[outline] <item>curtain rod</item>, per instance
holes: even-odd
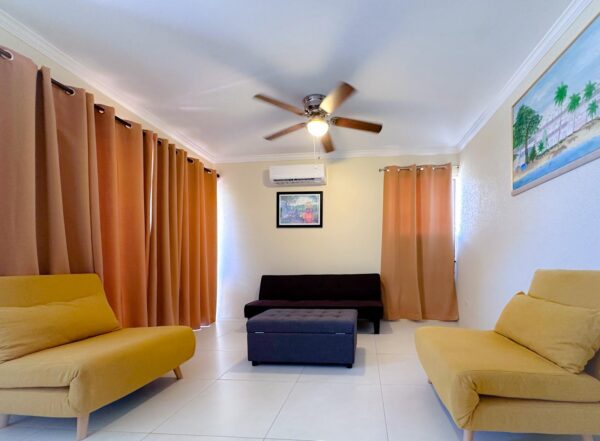
[[[440,169],[445,169],[448,167],[445,165],[433,165],[432,168],[433,170]],[[404,166],[402,167],[397,167],[399,171],[400,170],[410,170],[413,168],[410,166]],[[379,172],[385,172],[389,171],[389,167],[386,167],[382,168],[378,168]],[[416,169],[419,170],[423,170],[426,165],[416,165]],[[449,167],[454,168],[459,168],[459,165],[452,165]]]
[[[217,171],[212,169],[205,167],[204,166],[204,171],[210,174],[211,174],[214,172],[216,172]],[[192,158],[188,157],[187,160],[188,163],[192,163],[194,162],[194,158]],[[162,143],[162,141],[159,137],[158,142],[158,143]],[[220,178],[220,174],[217,172],[217,178]],[[179,150],[176,150],[176,153],[179,153]]]
[[[51,82],[62,90],[69,95],[74,95],[76,91],[72,88],[54,79],[51,79]],[[122,124],[128,128],[132,127],[131,123],[115,115],[115,119]],[[101,113],[105,113],[105,108],[98,104],[94,104],[95,109]],[[209,173],[213,173],[213,170],[208,168],[204,167],[204,171]],[[188,162],[193,162],[192,158],[188,158]],[[217,173],[217,178],[220,178],[220,174]],[[161,142],[160,138],[157,142]]]
[[[67,94],[72,96],[76,93],[75,89],[64,84],[54,79],[51,79],[52,84],[58,87],[62,90]],[[115,115],[115,119],[126,127],[131,128],[133,124]],[[94,104],[95,109],[99,111],[100,113],[104,113],[105,111],[104,107],[98,104]]]

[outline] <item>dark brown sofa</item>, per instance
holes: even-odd
[[[365,319],[373,322],[375,334],[379,334],[380,320],[383,316],[383,305],[381,299],[381,284],[379,274],[338,274],[316,275],[262,275],[258,299],[245,305],[244,314],[247,319],[269,309],[280,308],[351,309],[357,310],[359,319]]]

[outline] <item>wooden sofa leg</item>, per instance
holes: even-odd
[[[8,426],[9,416],[8,414],[0,414],[0,429],[5,427]]]
[[[463,441],[473,441],[474,439],[474,432],[470,430],[463,430]]]
[[[582,441],[593,441],[593,435],[585,434],[580,437],[582,437]]]
[[[87,437],[88,433],[89,414],[84,414],[86,415],[80,415],[77,419],[77,438],[76,436],[77,441],[79,441],[83,440]]]
[[[183,377],[182,370],[181,372],[181,367],[178,367],[173,370],[173,371],[177,379],[177,380],[181,380]]]

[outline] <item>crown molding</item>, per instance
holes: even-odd
[[[341,159],[365,157],[388,157],[418,155],[419,156],[428,156],[450,154],[455,154],[459,153],[457,148],[449,147],[407,149],[399,147],[391,146],[377,149],[369,148],[346,151],[337,150],[331,153],[327,153],[317,152],[316,157],[314,152],[261,154],[240,156],[217,156],[215,164],[262,162],[293,161],[295,160],[332,159]]]
[[[161,130],[165,136],[208,161],[214,163],[216,155],[206,147],[199,144],[164,121],[154,114],[130,102],[124,98],[125,94],[122,90],[108,85],[102,81],[96,73],[55,46],[43,37],[4,11],[0,8],[0,27],[52,60],[81,79],[85,82],[117,103],[122,107]]]
[[[457,150],[461,151],[475,136],[491,118],[501,106],[515,91],[541,60],[566,32],[583,11],[586,8],[592,3],[592,0],[573,0],[563,12],[552,26],[546,33],[500,91],[486,107],[482,114],[477,118],[463,136],[457,145]]]

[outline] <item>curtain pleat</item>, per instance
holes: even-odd
[[[178,187],[179,221],[178,227],[179,237],[180,274],[179,279],[178,322],[181,324],[191,326],[190,313],[190,262],[189,249],[190,245],[189,236],[189,226],[190,228],[188,165],[188,161],[187,152],[178,149],[177,154]]]
[[[94,99],[92,94],[86,93],[86,113],[87,135],[87,143],[89,151],[88,158],[89,186],[90,212],[92,252],[93,266],[96,272],[103,281],[104,277],[102,251],[101,225],[100,214],[100,195],[98,171],[98,159],[96,137]]]
[[[415,320],[429,319],[458,320],[454,275],[454,250],[452,213],[451,164],[442,167],[422,166],[400,167],[388,167],[384,177],[384,203],[381,272],[383,287],[384,317],[389,320],[405,318]]]
[[[168,143],[164,139],[159,139],[157,149],[157,203],[156,207],[157,215],[156,223],[157,241],[157,286],[156,323],[164,325],[174,323],[174,314],[172,298],[172,271],[171,254],[172,250],[171,245],[171,218],[177,216],[171,216],[170,211],[172,205],[170,202],[170,159]]]
[[[203,171],[205,200],[205,214],[206,234],[205,238],[206,248],[205,252],[206,256],[207,274],[207,290],[206,295],[208,299],[209,312],[207,316],[207,321],[203,324],[210,324],[216,320],[217,278],[217,173],[213,171],[209,173]]]
[[[186,263],[182,254],[183,240],[184,210],[185,206],[184,201],[187,197],[187,152],[180,149],[176,149],[175,145],[170,144],[169,149],[171,158],[171,152],[175,150],[175,207],[176,221],[174,257],[172,260],[175,270],[173,297],[173,302],[174,320],[178,324],[180,315],[180,302],[183,295],[182,288],[185,289],[182,285],[182,268]]]
[[[121,320],[123,316],[123,310],[121,302],[121,274],[119,244],[120,244],[118,179],[115,115],[113,107],[104,106],[102,110],[96,109],[95,114],[95,122],[97,146],[98,169],[99,193],[100,216],[104,275],[104,288],[109,302],[117,317]]]
[[[63,218],[63,222],[57,221],[65,226],[67,254],[70,269],[62,272],[83,273],[94,272],[94,257],[93,248],[90,191],[89,153],[96,148],[90,149],[87,122],[87,100],[85,91],[81,89],[74,89],[75,93],[71,95],[56,86],[52,86],[56,119],[59,158],[60,186],[62,192],[63,210],[57,215]]]
[[[0,213],[0,275],[75,273],[96,272],[102,278],[109,303],[124,327],[186,324],[196,328],[214,321],[216,306],[216,173],[206,173],[202,162],[188,158],[187,153],[134,122],[125,124],[117,120],[113,107],[95,105],[93,96],[78,87],[67,91],[53,83],[48,68],[39,69],[27,58],[15,53],[12,61],[0,57]]]
[[[38,74],[37,66],[29,59],[15,53],[12,61],[0,59],[0,187],[2,191],[0,199],[0,246],[4,250],[0,254],[0,275],[39,274],[37,250],[36,222],[36,105]]]
[[[156,208],[157,198],[157,162],[156,158],[158,137],[155,133],[148,131],[144,131],[143,135],[144,147],[144,193],[145,215],[146,257],[147,285],[147,298],[148,326],[157,326],[157,240],[156,227],[157,212]]]
[[[424,167],[419,176],[417,194],[419,195],[418,204],[420,259],[422,263],[420,272],[422,292],[422,305],[423,317],[427,319],[450,320],[458,320],[458,312],[455,285],[454,259],[455,255],[453,231],[452,174],[451,163],[442,168],[429,166]]]
[[[201,207],[202,201],[201,197],[202,187],[201,183],[203,171],[203,165],[199,160],[195,160],[188,165],[189,197],[189,209],[190,213],[189,230],[190,254],[189,256],[190,266],[190,296],[189,300],[190,310],[190,326],[195,327],[202,326],[203,308],[202,296],[205,291],[205,287],[203,283],[204,279],[202,268],[204,250],[203,249],[203,227]]]
[[[121,301],[123,314],[121,319],[123,326],[147,326],[147,294],[145,238],[144,177],[144,162],[142,128],[138,123],[130,123],[129,127],[117,121],[113,121],[116,126],[118,191],[120,242],[119,246],[121,274]]]
[[[63,193],[61,187],[61,172],[53,86],[51,82],[50,70],[43,66],[38,75],[36,111],[36,159],[35,174],[36,190],[35,194],[36,208],[36,234],[39,274],[51,274],[70,273],[63,201]]]

